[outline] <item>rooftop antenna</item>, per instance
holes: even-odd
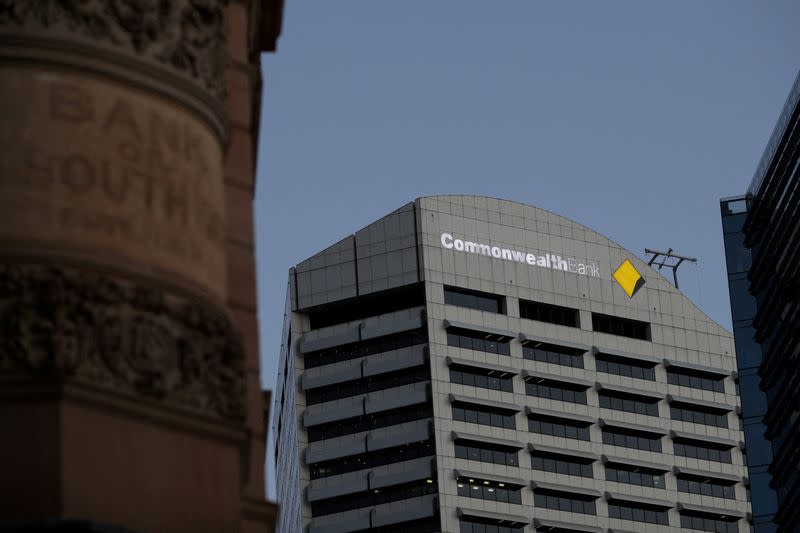
[[[672,269],[675,289],[679,289],[677,274],[678,267],[685,261],[696,263],[697,259],[695,258],[684,256],[673,253],[673,249],[669,248],[666,252],[662,251],[645,248],[645,253],[652,256],[647,264],[650,266],[657,266],[660,271],[665,266]],[[661,262],[656,262],[659,258]]]

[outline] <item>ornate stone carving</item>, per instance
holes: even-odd
[[[147,56],[187,74],[201,82],[207,90],[221,98],[225,95],[225,72],[228,62],[226,39],[225,0],[0,0],[0,25],[37,26],[47,29],[60,29]]]
[[[32,374],[89,383],[121,392],[139,394],[228,419],[242,420],[245,411],[244,353],[241,341],[224,315],[208,310],[194,301],[159,290],[84,271],[32,265],[0,265],[0,373]]]

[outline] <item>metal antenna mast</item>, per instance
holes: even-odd
[[[673,253],[673,249],[669,248],[666,252],[645,248],[645,253],[652,256],[647,264],[650,266],[657,266],[659,270],[665,266],[672,269],[675,287],[679,289],[677,274],[678,267],[685,261],[696,263],[698,259],[679,255]],[[661,258],[661,262],[655,262],[660,258]]]

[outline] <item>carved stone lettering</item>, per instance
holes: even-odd
[[[189,281],[224,299],[226,289],[222,149],[215,135],[202,120],[155,97],[146,97],[108,81],[32,70],[0,70],[0,114],[7,122],[0,135],[0,239],[9,238],[47,249],[53,242],[93,252],[94,257],[124,258],[123,267],[141,266],[152,272]],[[18,198],[24,198],[28,210],[20,211]],[[24,100],[14,97],[21,92],[27,95]]]

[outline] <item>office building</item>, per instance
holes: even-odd
[[[798,162],[800,151],[800,75],[799,73],[748,190],[744,196],[722,199],[721,206],[732,314],[739,372],[743,420],[747,446],[747,459],[753,495],[753,518],[756,532],[795,531],[800,521],[800,378],[800,203],[800,170]]]
[[[564,217],[520,203],[476,196],[421,197],[290,268],[274,413],[279,514],[277,531],[319,533],[371,531],[502,533],[700,530],[743,533],[749,531],[749,505],[732,335],[707,317],[662,276],[608,238]]]

